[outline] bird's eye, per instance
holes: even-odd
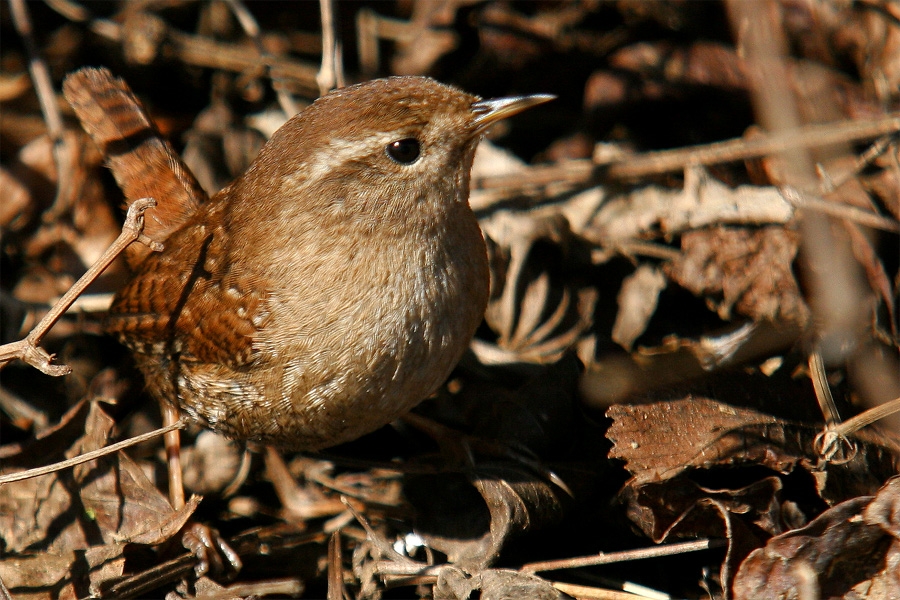
[[[417,160],[420,155],[420,144],[418,140],[414,138],[407,138],[395,141],[387,145],[386,152],[391,159],[400,164],[407,165],[411,164]]]

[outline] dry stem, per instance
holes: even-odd
[[[148,432],[78,456],[49,465],[6,475],[0,476],[0,485],[28,479],[45,475],[63,470],[93,460],[112,454],[118,451],[168,433],[184,427],[184,422],[180,420],[171,425]]]
[[[162,251],[162,245],[149,239],[141,233],[144,225],[143,214],[146,209],[157,205],[153,198],[142,198],[137,200],[130,206],[120,235],[104,253],[64,295],[58,300],[50,310],[23,340],[0,346],[0,369],[16,358],[24,361],[48,375],[61,376],[72,372],[68,366],[50,364],[54,357],[38,346],[49,330],[70,307],[78,297],[130,244],[136,240],[146,244],[154,251]]]

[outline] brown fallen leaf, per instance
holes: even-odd
[[[741,408],[700,397],[689,397],[681,400],[639,405],[614,405],[606,413],[614,421],[606,435],[614,444],[609,456],[627,461],[625,467],[633,475],[628,485],[634,487],[672,479],[686,472],[701,469],[749,467],[759,466],[787,476],[800,466],[814,477],[816,490],[829,505],[857,495],[871,493],[896,471],[900,456],[891,440],[873,431],[863,430],[855,434],[858,450],[852,460],[842,464],[821,463],[815,448],[815,437],[821,430],[821,425],[803,425],[745,408]]]
[[[484,600],[502,600],[516,598],[526,598],[534,600],[561,600],[568,597],[556,589],[547,581],[536,576],[511,570],[489,569],[479,572],[473,576],[459,569],[448,567],[441,570],[433,591],[435,600],[465,600],[472,597],[472,592],[481,591],[478,597]]]
[[[627,470],[633,474],[632,485],[639,485],[673,478],[689,468],[706,467],[731,462],[736,455],[748,458],[754,449],[749,437],[741,433],[752,428],[764,434],[767,426],[777,425],[779,419],[752,410],[738,408],[702,398],[689,398],[678,401],[635,406],[615,405],[606,412],[614,421],[607,434],[614,446],[610,453],[611,457],[625,460]],[[773,457],[771,468],[787,469],[790,465]],[[754,439],[766,438],[765,434]]]
[[[124,544],[110,544],[59,553],[45,552],[6,557],[0,561],[0,578],[17,600],[75,600],[86,597],[86,591],[93,597],[97,597],[101,591],[102,584],[123,574],[126,560]]]
[[[82,509],[90,515],[95,524],[96,530],[107,543],[126,541],[151,529],[159,527],[175,512],[166,498],[147,477],[141,468],[122,451],[114,455],[77,466],[73,469],[73,476]],[[79,455],[106,445],[109,435],[116,423],[95,404],[93,404],[85,425],[85,436],[75,448]],[[178,532],[176,528],[170,535]]]
[[[21,300],[49,304],[68,289],[74,279],[82,275],[102,254],[119,233],[120,227],[98,174],[100,170],[101,157],[84,134],[73,130],[65,132],[68,188],[60,197],[66,209],[64,214],[56,214],[46,208],[53,203],[59,181],[54,156],[54,142],[44,135],[22,148],[0,187],[0,220],[2,224],[4,242],[21,244],[23,253],[31,258],[27,270],[15,287],[15,296]],[[116,264],[94,283],[94,290],[113,289],[121,275],[121,265]],[[18,241],[18,233],[28,236]]]
[[[89,545],[77,522],[73,522],[71,512],[76,501],[75,495],[59,478],[64,477],[71,483],[71,473],[57,473],[0,486],[0,536],[7,558],[39,544],[45,548],[55,546],[59,553],[74,549],[83,549]],[[89,402],[82,402],[75,406],[63,417],[58,425],[46,431],[40,438],[25,446],[3,447],[3,473],[46,465],[65,458],[64,451],[75,443],[79,443],[90,408]],[[58,516],[70,514],[67,522],[57,522]]]
[[[714,488],[704,487],[683,476],[660,484],[649,484],[638,488],[626,487],[619,498],[627,504],[629,518],[656,543],[670,542],[677,539],[720,538],[727,540],[726,554],[720,568],[720,580],[726,588],[739,564],[752,551],[764,543],[767,536],[783,531],[782,516],[787,510],[779,501],[783,487],[778,477],[768,477],[738,489]],[[799,517],[805,523],[802,513]]]
[[[816,598],[897,598],[900,585],[900,478],[894,477],[885,484],[874,497],[858,497],[836,505],[802,528],[786,532],[769,540],[765,547],[756,550],[741,564],[733,583],[734,599],[807,597]]]
[[[701,398],[690,398],[676,401],[633,406],[615,405],[606,412],[614,421],[607,434],[614,444],[609,456],[625,460],[632,477],[618,495],[627,506],[629,518],[649,537],[658,543],[674,537],[726,537],[730,542],[720,576],[726,587],[740,561],[769,537],[802,525],[828,505],[874,491],[896,471],[898,455],[873,443],[857,439],[859,451],[847,464],[821,463],[813,448],[817,427],[788,422],[770,415]]]
[[[79,465],[71,469],[0,486],[0,504],[4,507],[0,521],[0,533],[5,555],[0,567],[0,577],[22,597],[46,598],[46,589],[63,589],[62,597],[81,598],[86,585],[96,590],[104,583],[123,574],[125,559],[123,554],[125,542],[150,545],[162,543],[177,534],[199,504],[199,497],[195,497],[180,511],[175,511],[137,463],[121,452]],[[82,402],[72,409],[59,425],[47,431],[43,437],[4,458],[5,471],[46,465],[58,460],[75,456],[107,445],[115,424],[97,402]],[[28,570],[36,550],[43,551],[39,558],[46,561],[45,568]]]
[[[682,256],[666,266],[666,272],[674,281],[695,294],[705,297],[710,307],[724,319],[729,319],[736,313],[747,316],[755,320],[788,321],[804,326],[809,322],[810,313],[791,268],[799,248],[799,237],[796,232],[780,227],[772,226],[754,230],[719,227],[689,232],[682,236]]]

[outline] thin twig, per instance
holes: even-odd
[[[387,580],[392,580],[396,578],[422,578],[421,581],[426,583],[429,578],[433,584],[444,569],[447,569],[449,565],[445,564],[429,565],[418,562],[397,562],[385,560],[380,560],[376,562],[376,573]],[[397,581],[389,581],[396,585]]]
[[[343,582],[343,562],[340,532],[336,531],[331,534],[329,539],[328,550],[327,575],[327,600],[342,600],[345,596],[345,590]]]
[[[296,578],[282,578],[259,581],[233,584],[221,590],[213,592],[208,592],[194,596],[198,600],[229,600],[236,597],[242,598],[247,597],[259,598],[267,596],[278,595],[289,597],[299,597],[305,589],[302,581]]]
[[[17,358],[26,362],[48,375],[59,376],[68,374],[72,369],[64,365],[51,365],[52,356],[38,345],[49,330],[70,307],[87,286],[91,284],[113,261],[128,246],[136,240],[146,244],[156,251],[162,250],[162,245],[149,239],[141,233],[143,226],[143,214],[145,210],[156,205],[156,201],[151,198],[142,198],[137,200],[129,207],[121,233],[113,243],[104,253],[60,299],[23,340],[0,346],[0,368]]]
[[[367,76],[372,76],[377,72],[380,60],[379,53],[379,25],[381,17],[373,9],[365,7],[358,10],[356,17],[357,49],[360,72]]]
[[[288,548],[295,548],[303,544],[322,543],[327,537],[319,530],[309,531],[306,524],[299,526],[281,524],[272,526],[250,529],[226,541],[241,557],[265,555],[274,555]],[[140,597],[149,597],[151,592],[172,581],[176,581],[191,572],[198,562],[198,557],[192,553],[185,553],[164,563],[159,564],[119,581],[106,590],[103,597],[120,599]]]
[[[300,93],[311,96],[317,93],[316,75],[317,69],[313,66],[301,61],[282,56],[276,56],[268,54],[261,56],[248,53],[246,49],[238,45],[220,42],[204,36],[188,34],[171,27],[159,17],[144,12],[143,17],[149,21],[158,22],[165,34],[164,44],[172,58],[189,65],[241,73],[250,70],[265,67],[273,81],[288,81],[294,84]],[[125,35],[121,24],[105,19],[92,19],[89,26],[94,33],[111,41],[122,42]]]
[[[604,248],[604,250],[610,250],[627,257],[640,256],[655,258],[666,261],[673,261],[678,259],[682,256],[682,252],[676,249],[658,243],[628,240],[614,241]]]
[[[784,199],[797,208],[814,211],[876,229],[894,233],[900,232],[900,222],[892,218],[884,216],[853,206],[837,202],[831,202],[795,188],[788,186],[782,186],[778,189]]]
[[[895,113],[873,120],[815,124],[772,132],[758,138],[751,139],[739,138],[706,145],[647,153],[626,158],[609,166],[606,176],[614,178],[634,179],[667,172],[678,172],[688,165],[707,165],[744,160],[805,148],[813,148],[848,142],[852,143],[897,133],[900,129],[900,114]]]
[[[0,476],[0,485],[28,479],[45,475],[59,471],[112,454],[118,451],[138,444],[184,427],[183,419],[171,425],[151,431],[75,457],[46,466],[6,475]]]
[[[696,541],[672,544],[640,549],[608,553],[598,553],[597,555],[567,559],[527,563],[520,568],[520,572],[529,573],[598,565],[675,555],[721,547],[727,545],[724,540],[703,539]]]
[[[258,51],[263,64],[268,65],[270,56],[262,42],[260,27],[252,14],[241,0],[226,0],[238,20],[246,35],[251,38]],[[293,98],[283,86],[279,85],[273,76],[271,68],[267,66],[266,70],[282,110],[288,118],[299,112],[299,108]]]
[[[808,358],[809,376],[812,382],[816,398],[825,419],[827,426],[830,427],[841,422],[840,415],[838,411],[826,376],[824,364],[821,355],[818,351],[813,351]]]
[[[399,553],[392,547],[390,543],[377,533],[373,529],[366,518],[352,505],[348,498],[341,496],[341,501],[353,515],[366,532],[368,540],[380,551],[382,555],[397,563],[417,568],[426,566]]]
[[[838,435],[843,436],[849,435],[877,421],[895,413],[900,412],[900,398],[897,398],[867,410],[845,421],[830,428],[831,431]]]
[[[877,421],[896,413],[900,412],[900,397],[867,410],[843,422],[827,425],[815,438],[813,444],[815,450],[824,461],[834,464],[844,464],[852,460],[857,455],[857,445],[848,436]]]
[[[625,591],[613,590],[555,581],[549,583],[555,588],[566,595],[583,600],[640,600],[647,597],[647,596]]]
[[[472,188],[476,195],[485,194],[487,190],[504,189],[507,193],[478,200],[478,210],[517,194],[533,193],[543,187],[551,186],[577,188],[608,179],[621,179],[632,180],[666,173],[683,171],[688,166],[706,166],[762,157],[780,152],[846,142],[850,143],[897,134],[900,129],[900,114],[894,113],[875,120],[810,125],[764,135],[753,139],[738,138],[710,144],[632,155],[624,155],[609,163],[598,164],[586,159],[570,160],[556,164],[531,166],[521,172],[472,179]],[[870,226],[894,232],[897,222],[857,209],[841,216],[857,221],[861,219]],[[812,202],[807,205],[809,209],[818,208],[818,203]]]
[[[120,23],[107,19],[95,18],[89,10],[74,0],[45,0],[48,6],[64,17],[73,21],[80,23],[86,23],[93,32],[101,37],[117,43],[121,43],[123,38],[122,27]]]
[[[34,430],[38,432],[42,431],[49,426],[49,418],[45,412],[37,408],[31,403],[21,398],[0,385],[0,407],[6,415],[14,420],[19,419],[30,422]]]
[[[22,40],[29,58],[29,70],[47,128],[49,137],[53,143],[52,150],[57,173],[57,185],[56,194],[53,204],[44,214],[45,221],[53,221],[68,209],[67,205],[72,187],[71,151],[63,135],[64,127],[57,103],[49,70],[34,41],[33,30],[26,2],[22,0],[9,0],[13,22],[17,32]]]
[[[169,499],[172,506],[175,510],[180,510],[185,504],[185,498],[183,482],[183,471],[180,458],[180,436],[177,428],[166,433],[164,443],[166,451]],[[160,405],[164,426],[170,426],[179,422],[178,409],[168,402],[163,401]]]
[[[888,135],[878,139],[857,157],[852,168],[838,174],[838,176],[833,178],[828,177],[829,188],[822,191],[826,192],[833,191],[841,186],[845,183],[855,178],[877,158],[893,145],[895,141],[893,136]],[[823,178],[828,175],[821,169]]]
[[[338,34],[337,16],[334,7],[334,0],[319,0],[323,36],[322,45],[322,60],[320,69],[316,77],[321,96],[336,87],[344,87],[345,83],[342,65],[342,48]]]
[[[91,17],[90,12],[78,3],[67,0],[44,0],[47,5],[58,13],[68,19],[77,22],[87,22]]]

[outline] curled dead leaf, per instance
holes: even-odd
[[[794,597],[803,590],[809,597],[876,598],[892,598],[900,588],[900,523],[898,519],[900,502],[900,478],[894,477],[883,486],[874,497],[857,497],[830,508],[806,526],[786,532],[769,540],[765,547],[756,550],[740,565],[733,586],[735,600],[765,597]]]

